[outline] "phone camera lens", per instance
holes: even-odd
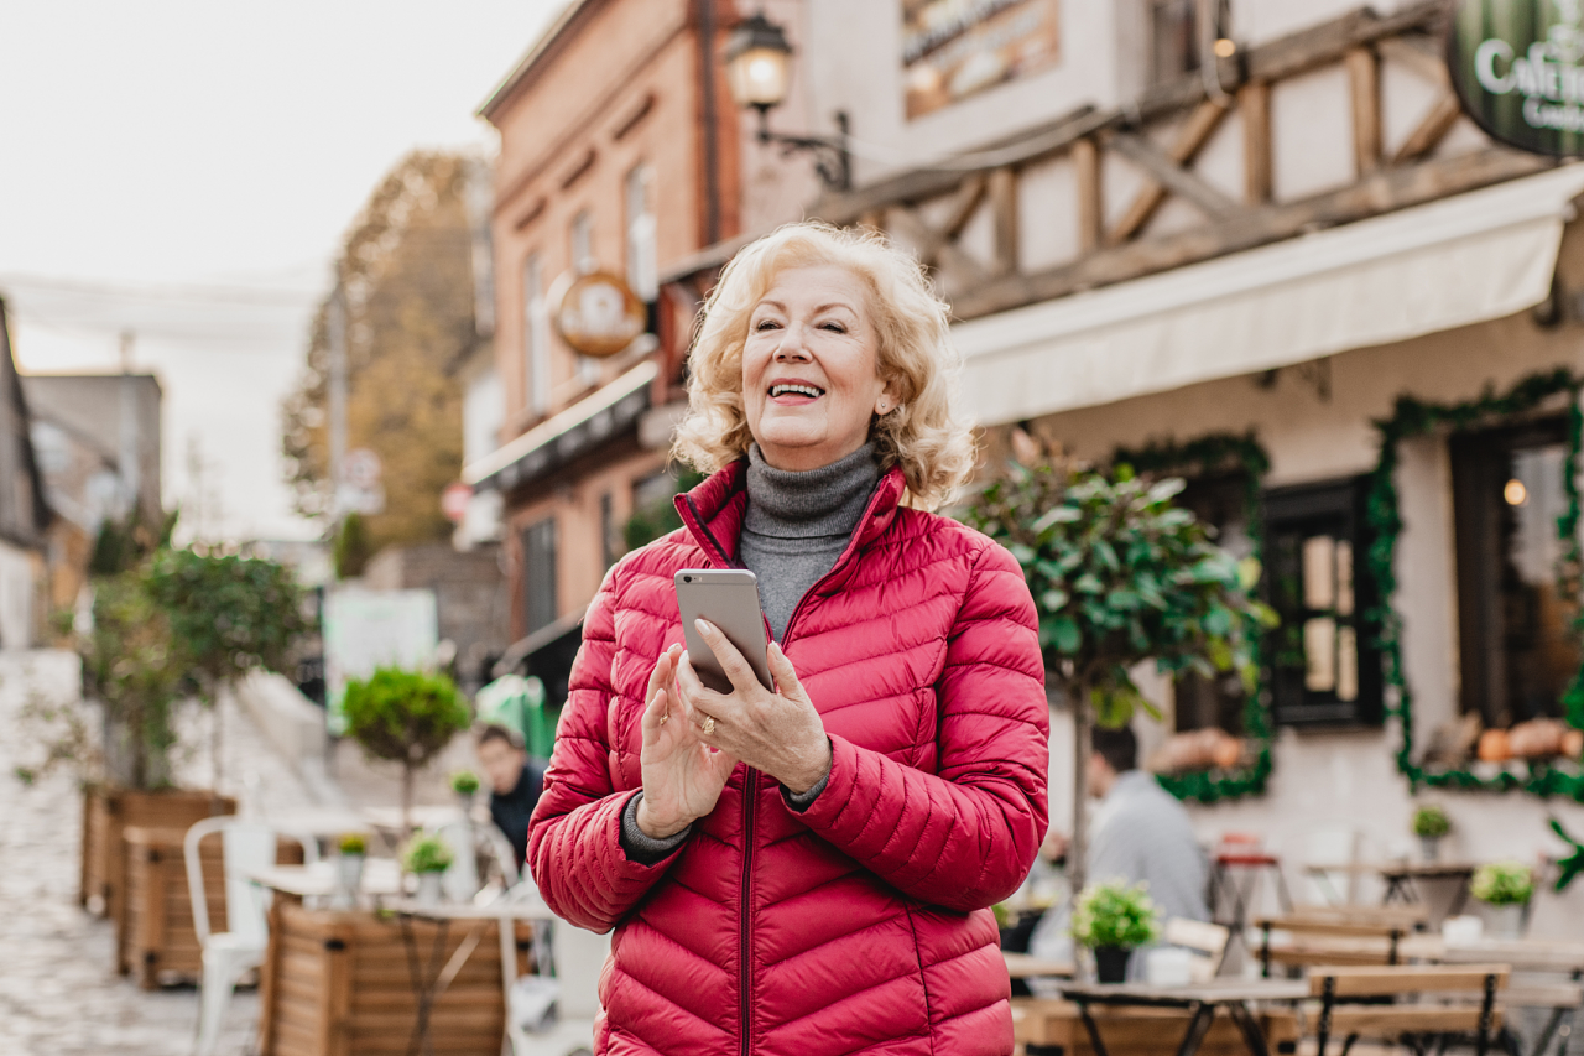
[[[691,583],[693,581],[693,577],[689,576],[684,576],[683,581],[687,583]]]

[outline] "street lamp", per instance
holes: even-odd
[[[798,153],[814,153],[816,170],[823,184],[830,190],[845,191],[852,187],[851,160],[848,144],[849,125],[846,111],[835,113],[836,136],[791,135],[772,132],[768,126],[768,112],[785,101],[788,89],[792,49],[781,26],[769,20],[760,9],[736,25],[722,50],[729,88],[737,105],[757,109],[759,116],[757,138],[760,143],[780,144],[783,157]]]

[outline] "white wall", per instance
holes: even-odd
[[[36,558],[29,552],[0,541],[0,649],[9,650],[27,649],[34,645],[34,607],[36,587],[35,576]]]

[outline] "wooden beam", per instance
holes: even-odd
[[[1178,173],[1176,177],[1169,174],[1164,178],[1149,166],[1162,160],[1159,152],[1142,140],[1137,141],[1149,149],[1129,154],[1131,146],[1121,143],[1119,137],[1109,137],[1107,142],[1141,167],[1152,177],[1140,190],[1107,239],[1111,245],[1118,245],[1131,239],[1145,226],[1165,199],[1168,189],[1194,200],[1196,192],[1179,190],[1180,176],[1187,176],[1202,189],[1220,197],[1228,209],[1234,204],[1180,168],[1191,163],[1219,126],[1227,111],[1227,107],[1215,102],[1204,102],[1196,109],[1181,129],[1168,150],[1169,168]]]
[[[1099,149],[1093,137],[1087,137],[1074,143],[1071,155],[1075,170],[1079,247],[1082,254],[1090,253],[1100,248],[1105,239],[1103,185]]]
[[[976,173],[965,179],[954,198],[944,222],[934,232],[937,241],[943,243],[957,240],[984,198],[990,180],[985,173]]]
[[[1421,160],[1433,152],[1462,113],[1461,103],[1455,93],[1448,88],[1435,102],[1422,120],[1408,135],[1392,160],[1392,165],[1402,165]]]
[[[1441,87],[1449,87],[1449,79],[1445,58],[1437,42],[1426,36],[1401,36],[1382,39],[1375,47],[1384,61],[1409,68],[1416,75]]]
[[[1214,225],[1104,250],[1055,268],[996,279],[952,297],[956,317],[969,319],[1016,307],[1055,299],[1082,290],[1118,283],[1289,238],[1306,231],[1322,229],[1421,204],[1555,167],[1554,160],[1498,148],[1429,161],[1407,168],[1382,171],[1351,186],[1304,200],[1242,211]]]
[[[1264,82],[1250,82],[1238,92],[1238,109],[1242,119],[1244,162],[1245,202],[1251,205],[1263,205],[1271,200],[1273,193],[1273,151],[1269,85]]]
[[[1106,137],[1107,145],[1145,171],[1157,186],[1186,199],[1211,217],[1218,217],[1233,211],[1237,207],[1230,198],[1175,161],[1144,138],[1130,133],[1114,133]]]
[[[996,274],[1013,274],[1018,270],[1019,258],[1018,237],[1019,233],[1018,178],[1016,170],[1009,166],[993,170],[989,175],[988,188],[992,225],[993,265]]]
[[[1380,168],[1382,151],[1382,108],[1379,61],[1373,49],[1368,46],[1349,49],[1344,59],[1349,91],[1355,175],[1362,177],[1372,174]]]
[[[992,276],[984,266],[953,242],[941,240],[937,232],[926,224],[916,211],[897,206],[888,212],[893,228],[915,247],[921,261],[928,267],[941,267],[964,285],[971,285],[989,280]]]

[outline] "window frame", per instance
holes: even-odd
[[[549,514],[521,528],[519,534],[522,566],[521,602],[526,636],[554,623],[559,614],[559,533],[556,515]],[[536,559],[536,552],[545,556]]]
[[[535,249],[524,256],[523,263],[522,284],[524,300],[524,403],[534,417],[546,414],[551,410],[553,386],[551,363],[551,340],[547,285],[544,280],[544,262],[542,253]]]

